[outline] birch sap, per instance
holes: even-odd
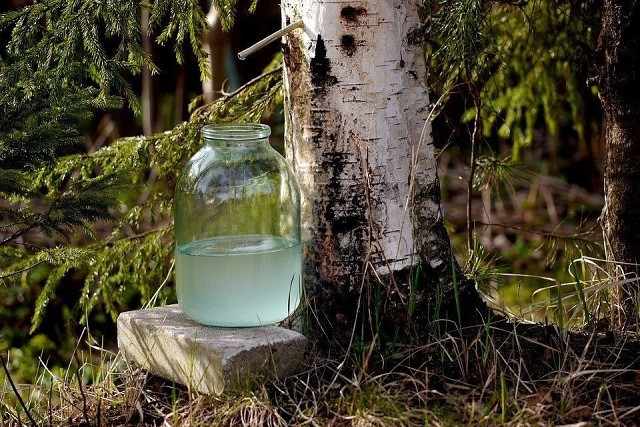
[[[237,326],[246,327],[272,324],[285,319],[297,306],[300,299],[301,248],[299,241],[275,236],[253,235],[215,237],[178,246],[176,258],[176,277],[178,301],[186,314],[193,319],[204,324],[218,326]]]

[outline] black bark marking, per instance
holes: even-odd
[[[347,6],[341,9],[341,18],[347,21],[347,22],[354,23],[359,21],[359,17],[366,14],[367,10],[362,7],[355,8],[351,6]]]
[[[355,53],[357,49],[354,36],[352,35],[343,35],[341,38],[341,49],[345,55],[349,56],[350,57]]]
[[[354,304],[361,296],[359,292],[363,277],[362,254],[366,252],[366,215],[361,211],[365,205],[364,186],[347,178],[360,169],[339,141],[341,118],[332,111],[314,113],[312,117],[314,132],[313,138],[321,156],[319,164],[319,173],[326,181],[318,190],[319,197],[314,201],[314,209],[319,219],[315,236],[317,240],[317,252],[314,256],[315,268],[319,282],[312,298],[322,303],[321,330],[333,330],[336,341],[343,342],[349,339],[349,332],[354,323],[358,321]],[[323,97],[319,95],[316,99],[321,103]]]
[[[299,66],[296,60],[294,60],[292,56],[292,52],[290,46],[286,43],[282,43],[281,46],[281,51],[283,55],[283,59],[288,69],[293,70],[293,71],[298,70]]]
[[[316,44],[315,57],[311,59],[310,64],[312,76],[311,79],[312,84],[316,93],[326,93],[327,87],[334,85],[338,82],[337,78],[331,74],[331,65],[329,60],[327,57],[327,51],[322,37],[319,34]]]

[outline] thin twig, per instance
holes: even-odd
[[[53,427],[53,420],[52,407],[53,387],[53,383],[52,381],[49,387],[47,405],[48,423],[49,427]]]
[[[151,229],[140,233],[128,236],[118,239],[112,239],[110,236],[104,243],[109,245],[113,245],[123,240],[135,240],[144,238],[155,233],[160,233],[165,231],[170,225],[165,225],[160,227]]]
[[[590,232],[586,232],[573,235],[566,235],[530,229],[514,225],[490,222],[486,222],[477,220],[475,223],[482,226],[491,227],[496,227],[513,230],[548,238],[563,240],[570,240],[587,244],[594,244],[593,240],[581,236],[588,236]]]
[[[82,399],[82,410],[83,416],[87,425],[91,425],[88,413],[88,405],[87,398],[81,376],[80,369],[80,361],[77,353],[74,353],[74,358],[76,361],[77,366],[76,367],[76,372],[75,372],[79,389]]]
[[[244,84],[236,90],[221,98],[222,101],[227,101],[233,98],[249,87],[257,83],[263,79],[270,76],[282,71],[282,65],[270,71],[258,76]]]
[[[43,260],[29,266],[16,271],[11,272],[4,275],[0,276],[0,280],[5,279],[12,276],[28,271],[45,262],[47,261]]]
[[[101,395],[98,395],[96,420],[97,422],[97,427],[101,427],[102,423],[101,422],[101,406],[102,400],[100,396]]]
[[[80,371],[81,362],[78,354],[79,346],[83,336],[86,329],[83,330],[79,337],[77,337],[77,342],[73,352],[73,357],[76,363],[75,375],[76,375],[79,391],[81,395],[82,399],[82,411],[84,419],[87,425],[91,425],[88,413],[88,408],[87,395],[86,395]]]
[[[3,369],[12,389],[18,400],[20,405],[23,409],[30,421],[32,426],[37,426],[37,424],[26,405],[22,397],[18,391],[16,386],[9,371],[8,367],[2,354],[0,354],[0,361],[2,364]]]
[[[475,115],[473,132],[471,136],[470,170],[468,179],[467,198],[467,231],[468,249],[470,255],[473,247],[473,220],[472,215],[473,193],[473,184],[476,168],[476,157],[477,141],[480,137],[481,133],[481,102],[477,88],[476,83],[469,83],[474,104],[476,108],[476,115]]]
[[[261,81],[265,78],[283,71],[282,65],[268,72],[256,77],[244,84],[240,87],[234,91],[219,98],[211,103],[206,104],[201,106],[194,110],[192,116],[198,115],[200,111],[216,103],[222,103],[226,102],[235,97],[241,93],[248,88],[256,84]]]
[[[10,236],[0,241],[0,246],[8,243],[14,240],[23,235],[32,229],[37,227],[39,223],[35,222],[34,223],[15,232]]]

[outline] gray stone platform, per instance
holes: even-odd
[[[187,386],[207,394],[219,394],[225,389],[242,383],[245,376],[273,373],[282,378],[295,373],[301,368],[306,347],[306,338],[298,332],[274,326],[251,328],[218,328],[201,325],[189,319],[176,304],[167,306],[121,313],[117,321],[118,346],[128,362],[146,369],[156,375]]]

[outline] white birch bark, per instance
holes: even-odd
[[[377,278],[415,266],[420,259],[434,269],[451,268],[449,245],[442,223],[437,173],[428,120],[428,96],[425,86],[424,55],[422,45],[411,41],[413,32],[420,25],[417,1],[395,0],[328,1],[312,0],[284,0],[282,4],[284,24],[303,18],[305,27],[290,34],[284,40],[288,154],[302,187],[303,203],[303,238],[306,250],[305,281],[312,294],[324,291],[315,289],[314,285],[346,288],[337,292],[346,294],[361,288],[365,273],[376,272]],[[385,282],[388,294],[400,295],[398,300],[408,305],[402,289],[390,289],[401,286],[392,279]],[[444,242],[444,255],[439,244]]]

